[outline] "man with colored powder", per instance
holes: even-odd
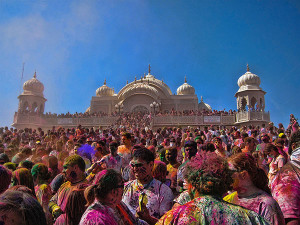
[[[177,172],[180,165],[177,161],[177,148],[175,147],[168,149],[165,154],[167,162],[169,163],[167,166],[168,176],[167,174],[167,179],[170,179],[171,181],[171,185],[170,187],[174,194],[176,192],[177,182]]]
[[[291,225],[300,225],[300,130],[299,130],[292,134],[290,141],[289,148],[290,158],[291,160],[282,167],[273,180],[271,184],[271,188],[272,194],[274,198],[278,203],[283,213],[285,220],[286,224]]]
[[[61,185],[57,192],[51,199],[49,203],[49,210],[52,214],[54,218],[57,218],[61,213],[65,212],[65,209],[67,201],[68,196],[72,191],[75,188],[80,184],[87,183],[87,181],[85,175],[85,163],[83,159],[83,158],[78,155],[72,155],[65,159],[64,166],[63,164],[65,177],[67,181]]]
[[[134,173],[136,179],[125,184],[123,196],[122,200],[126,204],[133,214],[137,213],[140,218],[144,220],[150,224],[155,224],[162,215],[166,212],[171,209],[172,205],[173,198],[173,194],[170,188],[164,184],[157,180],[153,178],[152,173],[153,166],[154,162],[154,154],[149,150],[145,148],[141,148],[136,150],[133,154],[133,159],[130,163]],[[146,205],[140,204],[139,197],[142,194],[146,195],[147,201]]]
[[[183,192],[183,190],[187,190],[187,184],[184,178],[184,172],[186,168],[187,163],[191,160],[191,158],[195,156],[197,152],[197,146],[196,142],[192,141],[187,141],[184,146],[186,156],[188,160],[187,160],[182,164],[179,167],[177,173],[177,191],[179,192]]]
[[[132,146],[131,141],[131,134],[129,133],[123,133],[121,138],[123,145],[119,146],[118,149],[118,154],[122,156],[124,158],[126,165],[129,164],[129,163],[132,158],[132,154],[131,150]]]

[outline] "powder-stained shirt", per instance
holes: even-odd
[[[166,178],[171,180],[171,186],[169,187],[176,189],[177,187],[177,174],[178,168],[180,165],[181,164],[177,163],[174,165],[168,164],[167,167],[168,174]]]
[[[88,207],[81,218],[79,225],[98,225],[102,224],[109,225],[128,225],[135,224],[140,225],[144,224],[146,225],[147,223],[143,221],[136,218],[135,217],[130,211],[126,205],[122,202],[118,205],[116,209],[112,209],[111,207],[104,205],[97,201],[96,200],[93,204]]]
[[[137,209],[139,205],[139,197],[141,193],[145,193],[149,202],[146,205],[149,211],[150,215],[158,219],[166,212],[171,209],[172,205],[173,198],[173,194],[170,188],[166,185],[155,179],[154,179],[148,184],[144,185],[140,183],[136,180],[130,181],[125,184],[123,196],[122,201],[126,204],[133,214],[135,214]]]
[[[291,161],[284,165],[274,178],[271,184],[271,188],[273,197],[278,203],[282,211],[285,218],[300,218],[300,148],[296,149],[291,156]]]
[[[127,165],[130,163],[130,162],[132,158],[132,156],[131,149],[128,148],[124,145],[122,145],[118,147],[117,153],[124,158],[126,166]]]
[[[107,169],[114,169],[119,172],[121,172],[121,168],[122,169],[126,166],[125,161],[123,157],[117,154],[115,157],[110,154],[109,154],[105,156],[99,161],[105,163]]]
[[[253,211],[254,211],[262,216],[273,225],[280,225],[285,223],[283,215],[279,206],[277,202],[270,195],[263,191],[260,192],[248,197],[243,198],[239,198],[237,192],[233,192],[233,193],[226,196],[222,199],[224,200],[231,203],[242,206]]]
[[[260,216],[256,213],[250,210],[245,209],[239,206],[231,204],[214,197],[210,196],[202,196],[169,211],[158,221],[157,225],[194,225],[198,224],[205,225],[220,225],[218,224],[227,225],[250,224],[257,225],[255,224],[265,225],[269,224],[264,218]]]

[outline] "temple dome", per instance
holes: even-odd
[[[198,105],[198,110],[201,111],[204,109],[204,110],[208,111],[212,111],[212,109],[210,105],[206,103],[203,102],[203,98],[201,95],[201,101]]]
[[[114,94],[114,93],[113,89],[107,86],[106,85],[106,79],[104,82],[104,85],[100,87],[96,90],[96,96],[113,96]]]
[[[259,87],[260,83],[260,79],[259,76],[258,76],[254,74],[249,71],[249,67],[247,64],[247,72],[238,79],[238,83],[237,81],[239,87],[245,86],[248,85]]]
[[[35,71],[33,78],[27,81],[23,84],[23,87],[24,93],[30,93],[39,95],[43,95],[44,87],[44,85],[37,79],[36,78],[36,73]]]
[[[193,95],[195,94],[195,90],[192,86],[187,83],[186,78],[185,79],[184,85],[183,83],[182,85],[178,87],[177,91],[177,95]]]

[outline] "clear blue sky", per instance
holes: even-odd
[[[0,0],[0,106],[0,126],[10,125],[18,105],[17,97],[20,93],[22,64],[25,63],[23,83],[32,77],[36,69],[37,77],[45,86],[44,94],[47,99],[45,110],[58,113],[75,112],[83,112],[88,108],[97,88],[101,86],[106,77],[107,85],[118,91],[129,81],[133,81],[136,75],[139,79],[146,71],[149,63],[152,68],[152,74],[167,83],[174,94],[184,80],[184,75],[195,89],[199,99],[202,95],[205,102],[211,105],[213,109],[236,109],[236,100],[234,95],[238,89],[237,79],[246,72],[246,64],[249,63],[250,71],[261,78],[261,86],[267,93],[265,97],[267,111],[271,112],[271,120],[277,125],[280,121],[286,126],[289,120],[289,114],[294,113],[296,117],[300,117],[300,102],[298,97],[300,62],[300,1],[296,0],[250,0],[194,0],[87,0],[81,1],[41,0],[37,1],[25,0]]]

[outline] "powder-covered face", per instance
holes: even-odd
[[[136,178],[137,179],[142,182],[149,180],[149,179],[152,175],[153,162],[148,163],[145,161],[141,159],[134,158],[130,163],[131,166],[133,170],[133,172]]]

